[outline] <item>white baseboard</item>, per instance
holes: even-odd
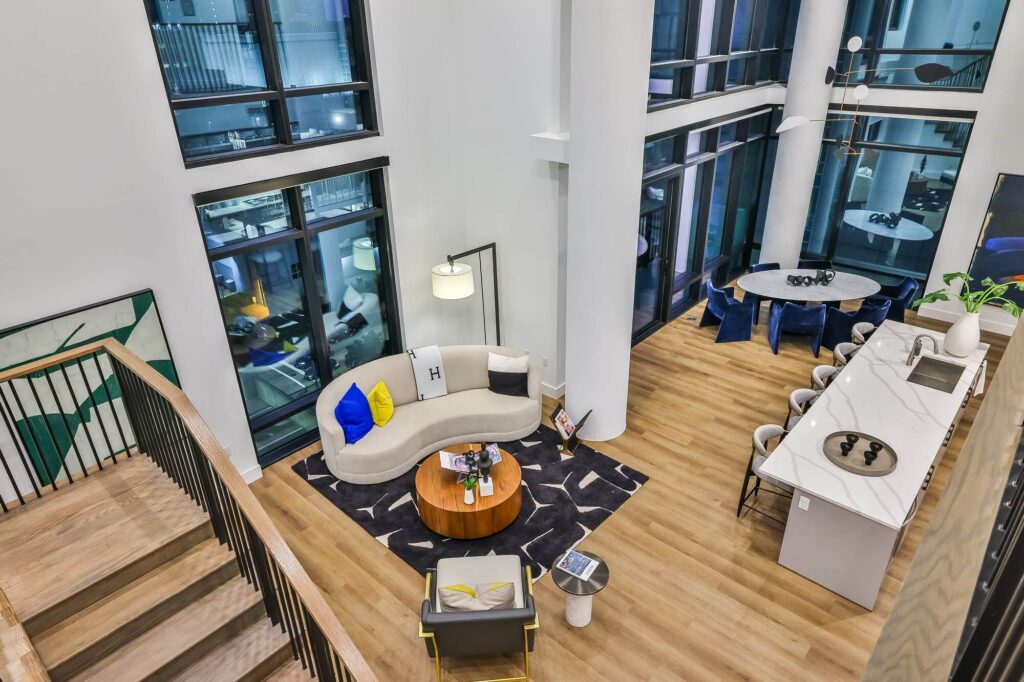
[[[247,470],[239,472],[247,485],[251,484],[262,477],[262,468],[258,465],[257,465]]]
[[[564,382],[556,387],[554,387],[542,382],[542,393],[547,396],[554,399],[562,398],[565,393],[565,386]]]
[[[1015,329],[1016,321],[1006,313],[1006,320],[1002,319],[1002,315],[994,319],[983,312],[980,321],[980,326],[983,330],[1011,337]],[[924,317],[941,320],[952,323],[957,321],[962,314],[958,311],[948,309],[934,305],[922,305],[918,312]]]

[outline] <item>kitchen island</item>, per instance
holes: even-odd
[[[918,505],[979,380],[988,346],[983,344],[965,359],[934,353],[927,339],[921,356],[909,367],[906,361],[919,334],[934,337],[941,352],[944,335],[893,321],[883,323],[761,466],[762,473],[795,488],[778,563],[871,610],[888,566]],[[829,461],[823,453],[823,443],[832,433],[856,430],[890,446],[899,458],[895,470],[883,476],[863,476],[843,469]],[[907,381],[922,357],[933,357],[965,367],[959,379],[943,390]]]

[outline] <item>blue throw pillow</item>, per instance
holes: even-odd
[[[346,444],[354,444],[364,437],[372,428],[374,424],[368,400],[354,382],[337,405],[335,409],[335,416],[344,433]]]

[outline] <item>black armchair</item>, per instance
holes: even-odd
[[[424,599],[422,603],[419,636],[423,639],[429,656],[434,659],[436,680],[442,680],[440,659],[444,656],[456,657],[507,654],[522,652],[524,656],[524,675],[506,678],[491,682],[530,682],[530,653],[534,648],[535,636],[539,623],[533,592],[532,576],[530,566],[523,568],[516,556],[488,556],[440,560],[438,569],[429,569],[426,575]],[[498,580],[503,579],[516,583],[518,592],[514,608],[473,611],[442,611],[438,598],[438,581],[448,581],[452,584]],[[502,575],[502,571],[509,571],[514,559],[516,575]]]

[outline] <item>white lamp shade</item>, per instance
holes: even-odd
[[[441,299],[461,299],[473,295],[475,288],[473,273],[470,265],[463,263],[455,263],[451,265],[445,263],[432,267],[432,291],[434,296]]]
[[[870,93],[868,86],[862,84],[857,86],[854,90],[853,95],[855,99],[859,101],[867,98]]]
[[[847,49],[852,53],[856,53],[862,48],[864,43],[862,38],[859,36],[852,36],[847,43]]]
[[[803,125],[809,122],[809,118],[803,116],[797,115],[788,117],[780,123],[776,130],[777,133],[785,132]]]
[[[367,271],[376,271],[376,262],[373,243],[370,238],[366,237],[354,239],[352,246],[353,250],[353,264],[356,269]]]

